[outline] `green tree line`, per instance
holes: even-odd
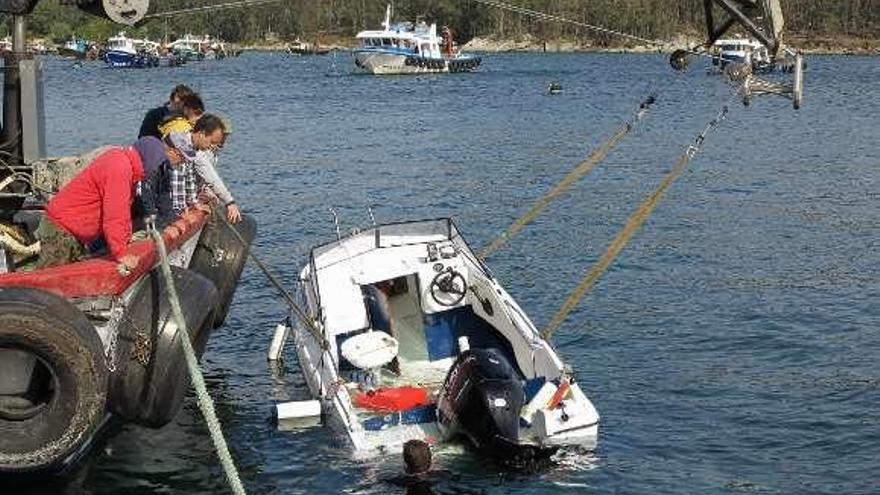
[[[378,28],[384,14],[387,0],[280,0],[274,3],[182,15],[164,19],[153,19],[125,31],[132,35],[158,40],[171,39],[186,33],[208,34],[233,42],[253,42],[263,40],[270,34],[281,39],[304,38],[346,39],[362,29]],[[513,4],[534,10],[651,39],[669,39],[679,34],[701,35],[705,30],[703,23],[703,0],[508,0]],[[468,0],[399,0],[393,3],[395,20],[412,20],[422,16],[426,21],[454,27],[464,41],[476,36],[504,39],[515,39],[527,35],[545,39],[571,39],[603,44],[619,41],[572,24],[544,21]],[[781,0],[788,32],[804,36],[841,36],[880,39],[880,0]],[[59,42],[74,36],[101,41],[121,30],[120,26],[84,13],[71,6],[59,5],[57,0],[42,0],[27,21],[30,34]],[[229,0],[153,0],[149,12],[162,12],[223,3]]]

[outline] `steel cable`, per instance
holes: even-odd
[[[480,260],[484,260],[502,247],[528,225],[551,203],[561,195],[573,184],[596,167],[631,131],[634,127],[633,123],[626,122],[612,136],[593,151],[587,159],[580,163],[573,169],[545,195],[538,200],[527,213],[516,220],[510,227],[487,246],[479,255]],[[638,122],[657,99],[652,94],[641,103],[634,122]]]
[[[682,174],[693,157],[700,149],[708,133],[719,125],[726,117],[728,110],[726,104],[716,117],[712,119],[676,163],[660,184],[629,218],[625,226],[614,239],[600,259],[596,262],[540,334],[543,339],[549,339],[585,295],[595,284],[607,270],[635,233],[651,215],[666,191]]]

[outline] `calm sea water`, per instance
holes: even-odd
[[[491,268],[540,327],[547,322],[638,205],[659,183],[686,147],[726,102],[732,112],[611,269],[554,337],[556,349],[571,365],[603,417],[598,448],[593,454],[562,452],[553,465],[532,474],[511,474],[488,465],[459,448],[444,449],[436,461],[456,475],[437,483],[438,493],[771,493],[880,493],[880,310],[876,303],[880,290],[880,154],[877,116],[880,68],[876,58],[810,57],[804,108],[796,113],[787,100],[762,98],[743,108],[723,81],[699,68],[685,75],[672,73],[661,55],[487,55],[477,74],[375,78],[353,74],[349,55],[297,59],[273,54],[245,54],[239,58],[168,69],[119,71],[49,59],[46,84],[49,152],[60,155],[134,139],[143,113],[164,101],[173,85],[186,82],[202,93],[210,109],[231,117],[235,130],[220,164],[243,209],[257,218],[261,231],[254,248],[291,287],[311,245],[334,238],[330,206],[338,209],[344,230],[369,224],[368,204],[380,222],[452,215],[476,249],[489,242],[627,119],[646,95],[657,93],[658,103],[623,143],[520,236],[489,260]],[[292,351],[281,370],[270,370],[265,357],[272,330],[286,312],[257,270],[246,269],[226,326],[214,333],[202,363],[246,488],[258,494],[335,493],[380,494],[404,492],[386,481],[402,471],[398,457],[356,463],[323,429],[281,433],[272,426],[272,404],[302,397],[306,391]],[[158,432],[126,426],[65,486],[36,487],[36,492],[83,494],[222,493],[227,489],[193,398],[174,422]],[[565,88],[560,96],[543,94],[553,80]]]

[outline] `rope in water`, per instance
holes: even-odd
[[[328,343],[314,322],[296,303],[292,296],[284,287],[278,279],[273,275],[265,264],[249,249],[247,254],[282,296],[287,304],[297,315],[300,320],[306,325],[306,329],[310,332],[315,340],[320,343],[325,350],[328,348]],[[224,215],[218,214],[224,223],[244,246],[249,246],[249,244]]]
[[[208,393],[203,376],[201,372],[195,352],[191,344],[175,286],[163,238],[159,232],[153,226],[148,226],[148,230],[157,247],[162,272],[165,279],[168,292],[168,298],[172,308],[172,312],[178,327],[179,339],[183,348],[190,376],[197,395],[199,407],[204,417],[227,480],[233,493],[237,495],[246,495],[245,491],[224,437],[221,425],[215,411],[212,399]]]
[[[717,116],[710,121],[705,128],[696,138],[666,176],[658,187],[637,209],[629,218],[625,226],[618,234],[601,257],[594,265],[540,334],[543,339],[549,339],[580,301],[606,271],[623,249],[637,230],[644,224],[658,204],[664,193],[681,175],[693,157],[700,149],[708,133],[713,130],[725,119],[729,109],[725,105]]]
[[[620,129],[600,146],[594,150],[588,158],[579,164],[545,195],[536,202],[528,212],[519,218],[503,233],[479,253],[479,258],[484,260],[503,246],[527,226],[553,201],[561,195],[573,184],[596,167],[617,145],[634,128],[632,123],[626,122]],[[635,122],[639,122],[649,108],[656,100],[655,96],[651,95],[642,102],[636,115]]]

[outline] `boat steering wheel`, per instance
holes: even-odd
[[[431,296],[434,301],[441,306],[448,307],[454,306],[460,303],[465,297],[467,290],[467,285],[465,277],[459,272],[451,268],[437,274],[430,283],[429,290]]]

